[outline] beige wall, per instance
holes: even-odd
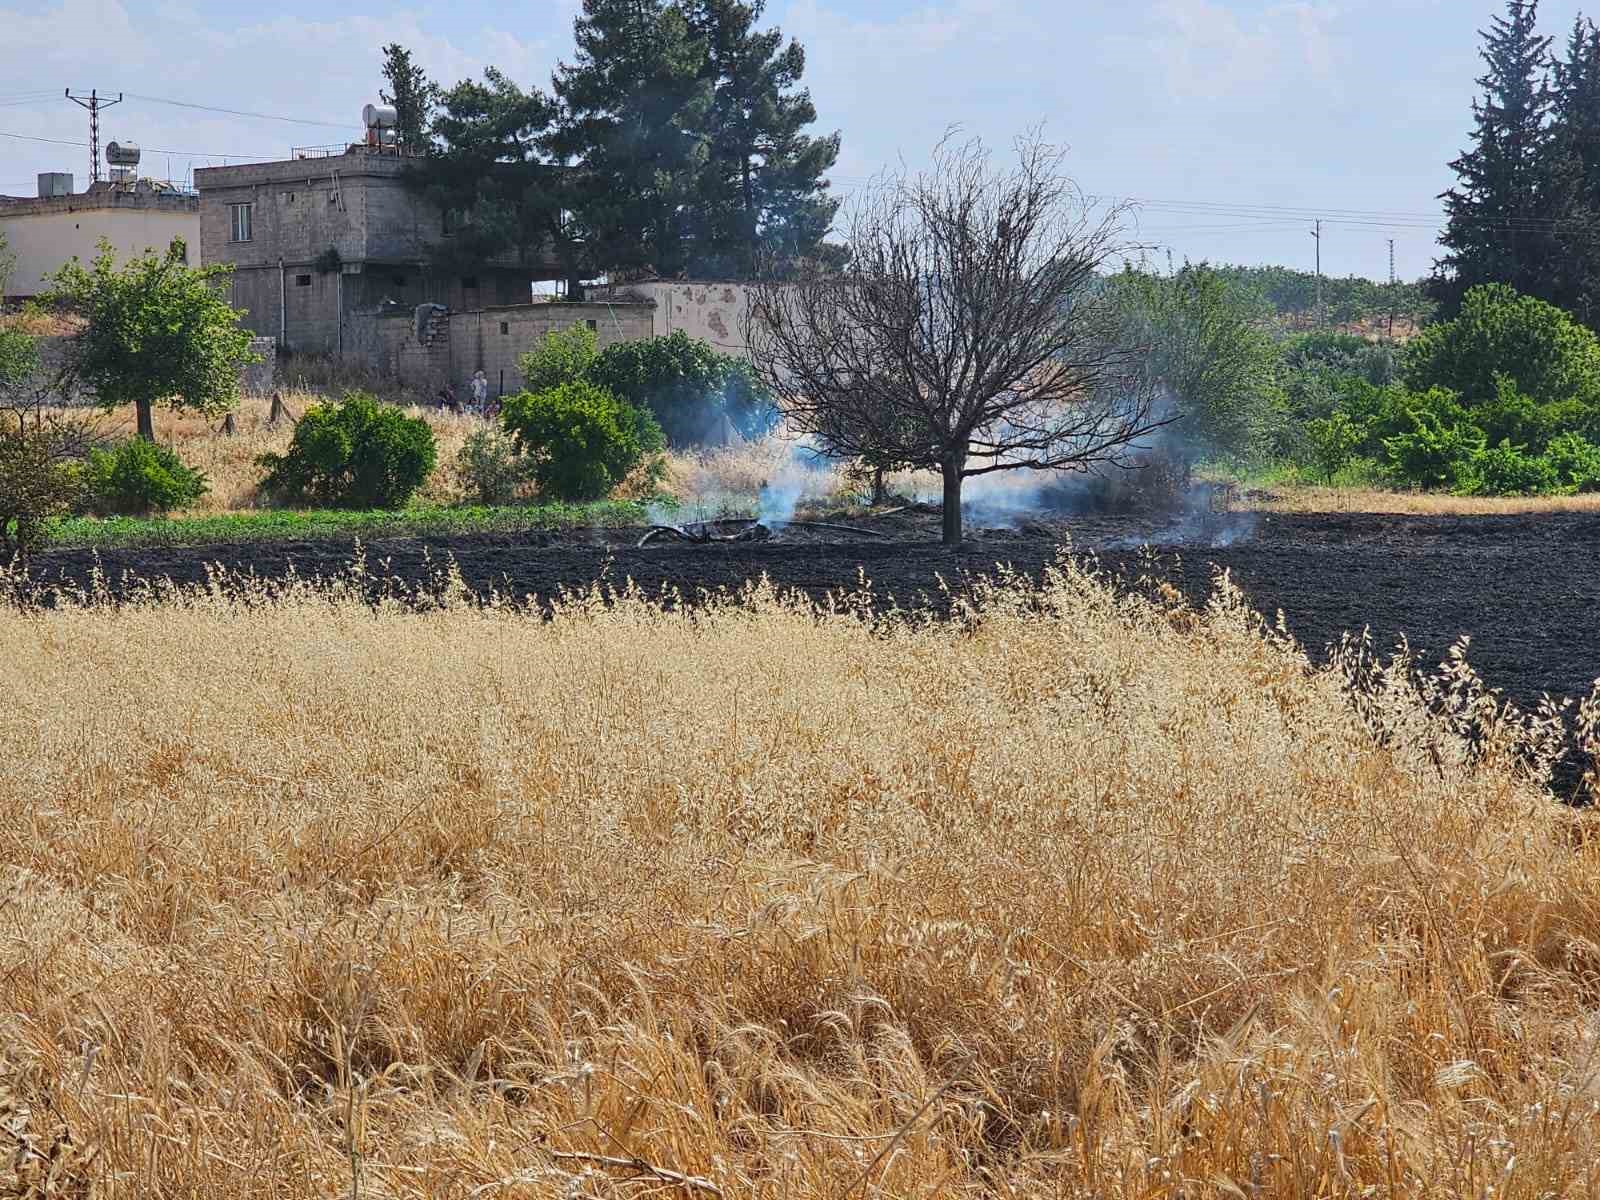
[[[74,255],[86,263],[97,253],[98,240],[103,237],[111,242],[120,260],[137,256],[149,248],[163,252],[175,237],[184,238],[189,248],[189,262],[199,265],[200,221],[198,210],[145,209],[121,206],[114,208],[84,208],[9,215],[0,207],[0,228],[18,261],[5,286],[7,296],[28,296],[45,290],[44,277],[62,268]]]
[[[449,379],[462,397],[475,370],[484,369],[493,395],[500,390],[502,378],[507,395],[521,389],[524,383],[516,360],[551,332],[592,321],[601,349],[617,341],[651,337],[654,309],[642,304],[539,303],[467,312],[457,312],[438,318],[420,343],[417,338],[414,318],[410,312],[381,315],[361,314],[350,317],[347,353],[364,357],[372,367],[432,390]]]
[[[655,306],[654,336],[666,336],[680,330],[692,337],[705,341],[723,352],[749,358],[744,328],[749,302],[749,285],[738,283],[653,281],[595,289],[596,299],[607,296],[653,302]]]

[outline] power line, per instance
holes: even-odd
[[[147,152],[154,154],[166,154],[197,158],[213,158],[263,161],[270,160],[273,156],[266,154],[252,154],[204,152],[153,147],[146,147]],[[58,139],[0,131],[0,136],[22,140],[49,144],[79,147],[88,147],[89,143],[81,141]]]
[[[349,121],[334,122],[240,110],[133,93],[127,93],[130,98],[183,108],[257,119],[332,128],[349,129],[354,123]]]

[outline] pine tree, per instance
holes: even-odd
[[[552,82],[563,113],[549,144],[559,160],[575,166],[574,208],[594,266],[607,270],[678,275],[688,266],[687,213],[707,158],[706,121],[713,93],[704,76],[706,48],[692,33],[680,9],[661,0],[584,0],[582,14],[573,22],[577,48],[574,64],[560,64]]]
[[[1592,327],[1600,320],[1600,223],[1600,29],[1580,15],[1569,36],[1565,57],[1553,61],[1553,112],[1546,155],[1545,191],[1561,251],[1551,262],[1548,293],[1543,297],[1570,311]]]
[[[577,275],[576,248],[566,236],[561,214],[567,199],[563,174],[549,164],[542,150],[558,112],[552,99],[537,88],[524,90],[492,66],[480,82],[467,80],[435,93],[437,105],[428,133],[436,151],[418,163],[407,179],[445,213],[450,232],[432,247],[433,262],[444,268],[466,271],[512,252],[526,263],[552,248],[566,261],[569,275]]]
[[[382,70],[389,87],[388,91],[380,91],[380,99],[397,110],[397,139],[400,145],[419,152],[428,148],[427,130],[429,109],[433,90],[424,71],[413,62],[411,51],[396,42],[384,47],[385,59]]]
[[[1553,99],[1546,76],[1550,38],[1536,35],[1538,0],[1508,0],[1506,17],[1494,17],[1489,31],[1480,31],[1487,72],[1477,80],[1484,98],[1474,103],[1475,126],[1471,147],[1449,164],[1460,182],[1441,196],[1448,220],[1440,241],[1446,250],[1429,288],[1446,316],[1454,314],[1466,289],[1482,283],[1508,283],[1522,292],[1543,296],[1546,269],[1554,254],[1545,192],[1547,121]]]
[[[694,212],[694,270],[701,275],[750,275],[763,248],[783,258],[814,255],[833,218],[838,203],[826,194],[825,174],[835,163],[839,150],[839,136],[812,137],[803,132],[817,120],[809,92],[797,89],[805,67],[804,49],[792,39],[785,46],[781,29],[757,30],[766,0],[683,0],[691,30],[707,46],[704,76],[714,90],[708,123],[709,153]]]

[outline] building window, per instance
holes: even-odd
[[[310,287],[312,280],[311,275],[307,274],[298,274],[295,278],[296,287]]]
[[[249,203],[230,204],[231,230],[230,242],[243,243],[252,241],[252,227],[253,205]]]
[[[501,321],[499,324],[499,330],[501,335],[509,335],[509,322],[505,321]]]
[[[461,279],[461,287],[465,290],[475,290],[479,287],[477,276],[463,276]]]
[[[585,321],[586,326],[590,331],[597,332],[598,327],[597,320],[591,319]]]

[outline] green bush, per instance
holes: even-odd
[[[515,442],[500,429],[490,428],[472,432],[456,457],[457,471],[468,494],[478,503],[491,506],[505,505],[515,501],[519,487],[531,477],[528,462],[519,457]]]
[[[171,448],[140,438],[134,438],[108,450],[96,448],[90,451],[83,472],[85,506],[96,515],[135,515],[167,512],[193,503],[209,489],[208,480],[203,473],[185,464]]]
[[[585,325],[576,324],[566,329],[548,332],[537,347],[519,357],[518,364],[524,379],[525,390],[536,395],[587,378],[597,356],[597,334]]]
[[[1467,419],[1463,409],[1448,392],[1436,389],[1420,396],[1412,396],[1402,411],[1406,430],[1381,438],[1388,466],[1397,482],[1425,488],[1454,487],[1459,482],[1463,468],[1485,450],[1485,433]]]
[[[501,421],[530,460],[532,475],[543,497],[568,501],[600,500],[651,455],[658,455],[664,444],[661,428],[650,414],[624,402],[605,389],[580,380],[540,393],[522,392],[504,400]]]
[[[771,429],[777,414],[770,396],[745,360],[718,352],[706,342],[691,338],[680,330],[670,335],[613,344],[599,354],[588,369],[587,379],[626,403],[653,414],[668,440],[675,445],[697,445],[715,434],[724,416],[744,437],[756,436]]]
[[[1563,310],[1504,285],[1486,285],[1467,290],[1459,317],[1427,328],[1405,348],[1403,366],[1404,381],[1414,389],[1445,388],[1458,394],[1469,409],[1495,401],[1501,392],[1500,379],[1514,381],[1516,391],[1529,398],[1535,406],[1577,399],[1590,408],[1600,403],[1600,340]]]
[[[1367,438],[1367,429],[1343,409],[1337,409],[1326,418],[1311,420],[1307,427],[1310,457],[1321,476],[1329,481],[1355,457]]]
[[[1567,493],[1600,492],[1600,447],[1577,434],[1569,433],[1553,438],[1546,450],[1544,457],[1554,475],[1557,489]]]
[[[290,447],[283,455],[265,454],[256,461],[268,470],[262,489],[286,502],[349,509],[401,508],[421,486],[436,463],[436,442],[428,423],[380,402],[367,392],[348,391],[339,403],[311,406],[297,424]]]
[[[44,519],[68,511],[81,494],[82,474],[78,463],[71,458],[69,441],[61,429],[40,423],[12,425],[9,421],[0,424],[0,563],[39,548],[44,539]]]
[[[1527,454],[1526,448],[1503,440],[1496,445],[1477,454],[1461,465],[1458,471],[1457,491],[1464,494],[1505,496],[1545,494],[1556,490],[1558,482],[1554,468],[1546,458]]]

